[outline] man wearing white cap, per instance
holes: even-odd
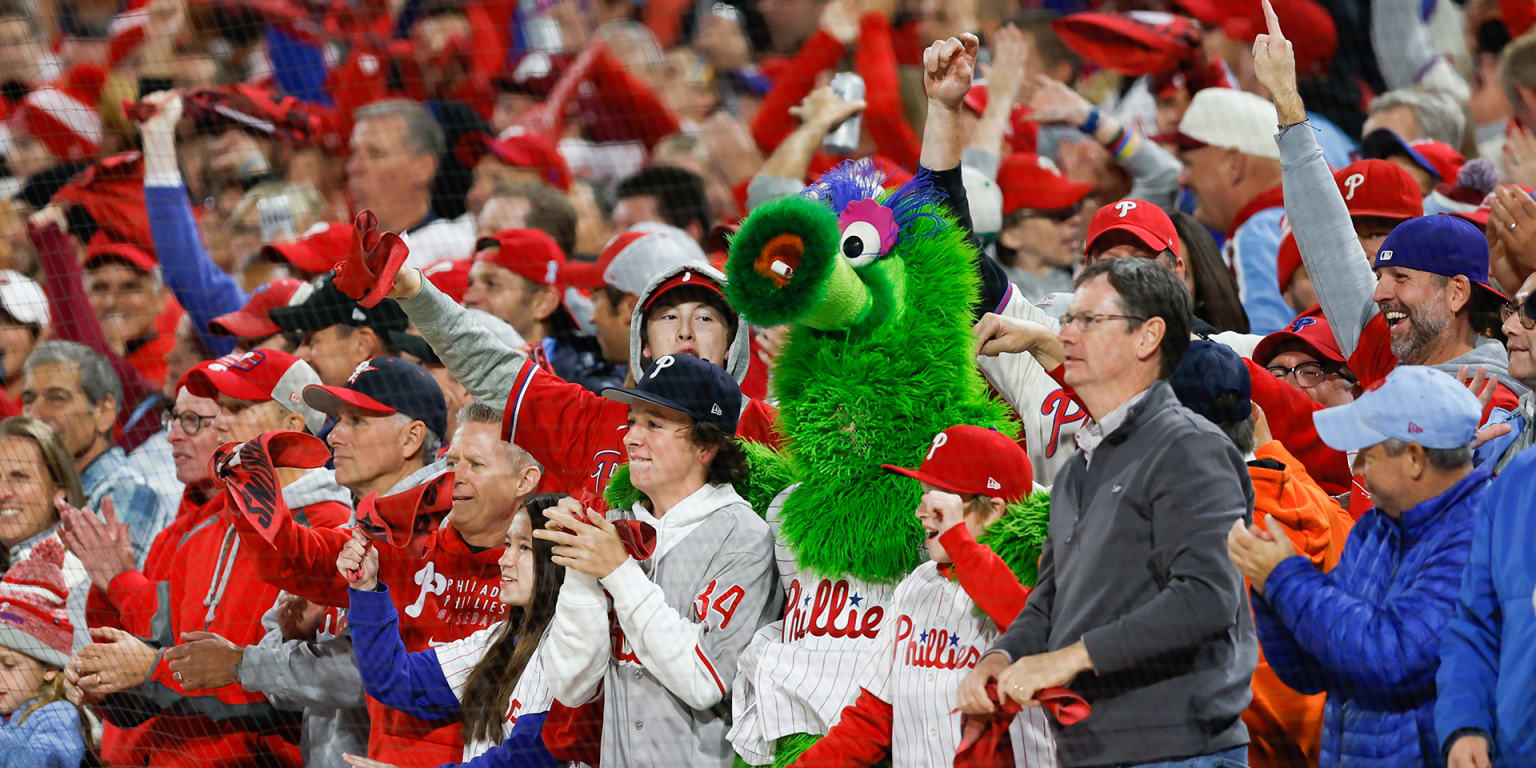
[[[1434,710],[1440,651],[1471,549],[1476,514],[1490,482],[1492,466],[1473,467],[1471,448],[1482,412],[1476,395],[1450,375],[1426,366],[1399,366],[1376,388],[1347,405],[1321,410],[1313,415],[1319,435],[1331,448],[1352,453],[1354,474],[1362,476],[1377,506],[1360,518],[1351,531],[1338,565],[1326,575],[1297,553],[1273,517],[1267,531],[1235,523],[1227,538],[1230,559],[1252,585],[1252,606],[1260,641],[1273,670],[1284,683],[1304,693],[1327,692],[1320,765],[1390,766],[1439,764]]]
[[[0,270],[0,364],[3,368],[3,391],[0,396],[7,400],[20,395],[24,363],[48,325],[48,306],[46,297],[35,281],[13,270]],[[0,401],[0,413],[19,416],[19,409]]]
[[[1277,126],[1276,110],[1268,100],[1247,92],[1225,88],[1206,88],[1196,93],[1176,132],[1156,136],[1154,140],[1176,146],[1186,168],[1180,182],[1197,198],[1195,216],[1203,225],[1225,234],[1223,259],[1235,270],[1240,296],[1253,333],[1266,334],[1283,328],[1295,314],[1277,288],[1277,259],[1283,234],[1279,224],[1284,213],[1279,152],[1271,138]]]

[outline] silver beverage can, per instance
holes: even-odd
[[[861,132],[861,112],[848,117],[825,136],[822,143],[823,149],[830,154],[840,156],[847,156],[852,154],[858,146]],[[847,102],[861,100],[865,97],[865,83],[858,74],[851,72],[842,72],[835,75],[829,84],[834,93]]]

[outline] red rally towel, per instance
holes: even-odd
[[[962,715],[962,739],[953,765],[957,768],[998,768],[1015,765],[1011,743],[1007,731],[1015,715],[1022,711],[1021,705],[1011,699],[1001,704],[993,714],[981,717]],[[1091,714],[1091,708],[1084,699],[1065,687],[1054,687],[1038,691],[1035,695],[1047,712],[1063,726],[1075,724]],[[988,697],[996,704],[1000,704],[995,681],[987,684]]]
[[[275,468],[282,467],[311,469],[324,466],[330,455],[330,449],[316,437],[296,431],[271,431],[245,443],[228,443],[217,448],[210,461],[210,473],[224,481],[229,487],[235,508],[251,522],[269,544],[275,539],[277,527],[288,514]]]

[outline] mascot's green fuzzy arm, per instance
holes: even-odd
[[[880,200],[901,212],[899,237],[889,253],[854,270],[869,296],[867,312],[842,324],[825,320],[850,304],[823,263],[844,258],[837,245],[838,221],[833,204],[808,197],[789,197],[760,206],[747,218],[731,245],[727,290],[732,303],[753,323],[772,324],[799,319],[774,367],[774,388],[779,397],[779,423],[799,488],[786,499],[781,529],[801,566],[823,577],[853,576],[877,583],[894,584],[924,560],[921,528],[913,514],[921,494],[917,482],[882,471],[881,464],[917,466],[935,434],[957,423],[993,427],[1012,435],[1017,429],[1003,404],[990,397],[973,360],[973,308],[978,300],[977,254],[941,203],[922,187],[926,174]],[[761,266],[781,249],[787,232],[805,247],[789,284],[779,285]]]
[[[1033,493],[1009,507],[1003,516],[992,523],[978,540],[999,556],[1023,585],[1034,588],[1038,575],[1038,563],[1043,542],[1049,526],[1050,496],[1044,491]]]

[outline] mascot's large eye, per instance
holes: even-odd
[[[841,231],[840,250],[851,266],[860,267],[870,263],[882,254],[882,238],[873,223],[866,221],[852,221]]]

